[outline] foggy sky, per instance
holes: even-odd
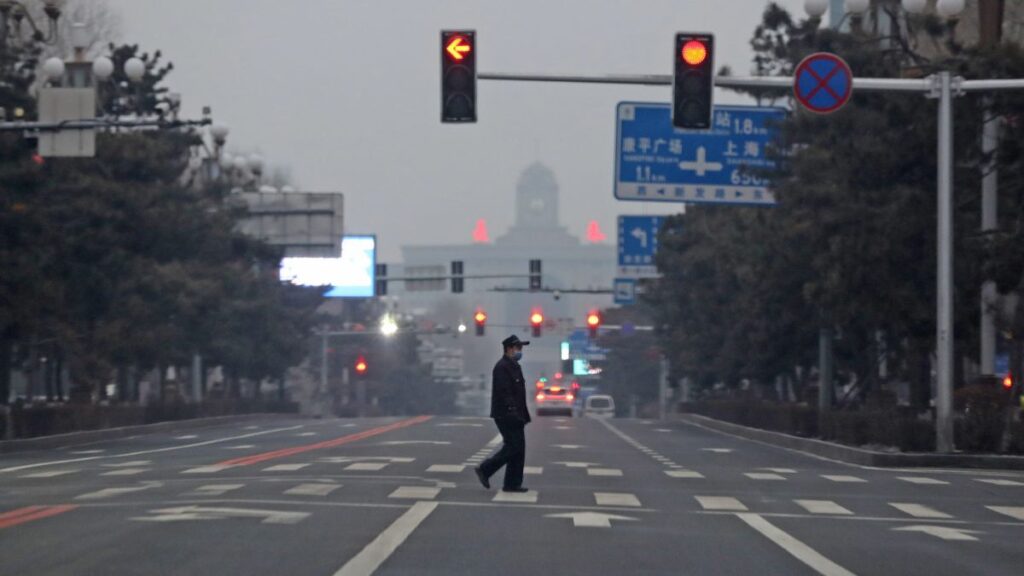
[[[518,175],[531,162],[541,159],[556,172],[561,191],[561,222],[581,238],[589,221],[597,218],[610,243],[615,241],[615,215],[677,212],[680,205],[615,201],[612,194],[615,103],[624,100],[669,102],[669,87],[643,87],[479,82],[477,125],[442,125],[439,120],[439,29],[476,28],[479,71],[603,74],[669,73],[675,31],[707,31],[717,35],[717,67],[728,64],[736,74],[747,74],[751,67],[750,37],[768,0],[108,0],[122,18],[122,39],[150,51],[160,49],[176,66],[167,84],[184,95],[185,116],[197,118],[203,105],[211,105],[216,120],[230,125],[229,151],[260,152],[271,166],[287,167],[301,190],[345,192],[347,232],[378,234],[382,261],[396,262],[401,244],[468,243],[476,218],[486,218],[492,239],[504,232],[514,219],[513,196]],[[716,103],[739,103],[745,100],[719,90]],[[802,18],[801,0],[784,0],[780,3]]]

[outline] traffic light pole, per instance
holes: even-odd
[[[938,100],[937,193],[937,267],[936,368],[937,376],[936,413],[936,448],[938,452],[952,452],[954,448],[954,429],[952,404],[954,339],[953,318],[953,227],[952,223],[953,133],[952,98],[966,92],[990,93],[997,90],[1024,90],[1024,79],[966,80],[945,71],[920,79],[884,78],[853,78],[853,89],[862,91],[919,93]],[[581,76],[567,75],[480,73],[477,78],[484,80],[671,86],[674,78],[668,75],[635,75]],[[737,89],[792,90],[793,79],[789,77],[742,77],[716,76],[715,86]]]

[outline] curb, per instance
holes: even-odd
[[[676,414],[673,418],[677,421],[735,435],[740,437],[848,463],[865,466],[887,468],[936,467],[982,469],[1024,470],[1024,456],[960,454],[911,453],[895,453],[874,451],[810,438],[804,438],[767,430],[752,428],[695,414]]]
[[[17,439],[0,441],[0,453],[5,453],[49,449],[145,434],[203,428],[270,417],[300,417],[296,414],[266,413],[255,413],[242,415],[225,416],[168,421],[142,425],[74,432],[26,439]]]

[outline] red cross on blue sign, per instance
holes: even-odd
[[[852,94],[853,76],[851,69],[843,59],[831,53],[815,53],[803,59],[796,69],[794,75],[794,91],[796,99],[807,109],[815,113],[825,114],[834,112],[846,104]]]

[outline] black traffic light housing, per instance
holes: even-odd
[[[542,336],[542,328],[544,320],[543,312],[539,309],[535,309],[531,314],[530,319],[532,337],[538,338]]]
[[[539,291],[542,287],[542,261],[539,259],[531,259],[529,262],[529,291]]]
[[[476,335],[481,337],[485,335],[487,316],[485,312],[481,309],[478,309],[474,315],[474,319],[476,331]]]
[[[464,292],[464,265],[463,261],[451,261],[451,292],[458,294]]]
[[[476,104],[476,47],[474,30],[442,30],[440,47],[441,57],[441,123],[471,123],[477,121]]]
[[[709,129],[711,125],[714,79],[714,38],[713,34],[691,33],[677,33],[675,37],[672,119],[674,127],[684,129]]]

